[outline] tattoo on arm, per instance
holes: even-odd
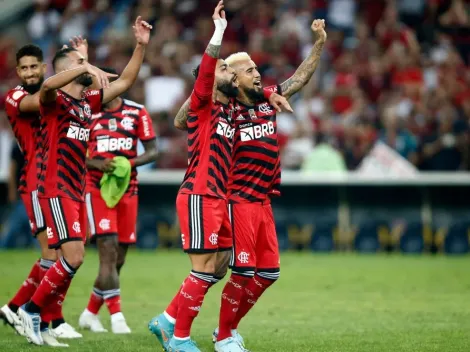
[[[221,46],[219,45],[215,45],[209,44],[206,49],[205,53],[213,58],[219,58],[219,55]]]
[[[187,128],[187,121],[190,103],[190,98],[188,98],[178,112],[174,120],[174,124],[176,128],[184,130],[188,129]]]
[[[325,42],[321,41],[316,41],[314,46],[308,57],[303,61],[297,69],[294,75],[281,84],[282,95],[287,98],[289,98],[296,93],[306,85],[312,77],[318,66],[323,48]]]

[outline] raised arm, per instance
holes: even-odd
[[[317,39],[309,55],[301,64],[297,69],[293,76],[281,84],[282,95],[288,99],[307,84],[316,70],[320,61],[320,57],[327,37],[325,30],[325,24],[324,20],[314,20],[311,27],[312,31],[317,35]]]
[[[137,78],[144,58],[146,45],[148,44],[152,27],[139,16],[136,20],[135,24],[133,28],[137,43],[136,47],[131,58],[131,59],[119,78],[115,81],[111,83],[109,87],[103,90],[103,103],[107,103],[125,92],[130,88]]]
[[[213,89],[215,78],[215,71],[225,29],[227,26],[227,22],[225,16],[223,1],[219,1],[215,9],[212,17],[214,22],[215,28],[214,34],[210,41],[202,58],[194,87],[194,91],[191,100],[191,108],[196,109],[212,101]]]
[[[78,67],[60,72],[52,76],[43,82],[39,92],[40,97],[40,101],[44,103],[49,103],[55,101],[57,94],[57,90],[63,87],[71,82],[76,78],[81,75],[89,72],[88,67],[89,65],[85,64]]]

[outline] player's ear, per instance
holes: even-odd
[[[42,66],[43,71],[46,72],[47,72],[47,64],[45,63],[43,63]]]

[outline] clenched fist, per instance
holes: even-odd
[[[316,19],[318,20],[314,20],[311,26],[312,31],[317,35],[317,40],[319,40],[325,42],[327,38],[327,34],[325,30],[325,20]]]

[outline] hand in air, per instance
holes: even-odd
[[[71,45],[71,47],[75,49],[79,52],[86,58],[88,58],[88,43],[86,39],[83,39],[81,35],[71,38],[69,41]]]
[[[225,30],[227,26],[227,22],[224,9],[224,3],[223,1],[219,1],[215,9],[212,17],[216,27]]]
[[[141,16],[138,16],[133,27],[134,34],[136,39],[139,44],[143,45],[147,45],[149,41],[150,36],[150,32],[153,27],[145,21],[143,21]]]
[[[109,78],[115,77],[119,76],[117,74],[113,74],[105,72],[98,68],[88,63],[86,63],[87,67],[87,70],[89,74],[95,76],[102,88],[108,88],[110,84],[109,82]]]
[[[317,19],[318,20],[314,20],[311,26],[312,31],[316,34],[318,39],[324,41],[326,41],[327,37],[327,34],[325,30],[325,20],[321,20]]]
[[[284,97],[276,93],[272,93],[270,97],[269,98],[269,103],[275,108],[277,112],[281,112],[283,111],[292,113],[293,111],[287,99]]]

